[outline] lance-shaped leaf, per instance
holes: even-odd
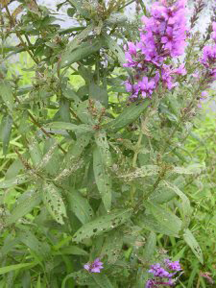
[[[141,222],[143,226],[152,231],[158,232],[167,235],[178,237],[178,235],[180,231],[182,226],[182,222],[177,216],[170,212],[165,209],[165,207],[162,207],[158,205],[156,205],[150,202],[145,202],[144,204],[146,208],[146,212],[144,217],[142,218]]]
[[[157,238],[156,237],[156,233],[152,231],[151,231],[149,235],[146,243],[144,248],[143,255],[145,261],[150,261],[152,258],[155,252],[156,246],[156,242]]]
[[[9,216],[7,216],[5,221],[6,225],[9,225],[16,222],[18,220],[30,212],[36,206],[40,204],[41,200],[41,195],[40,191],[30,190],[21,195],[18,199],[15,208],[14,208]]]
[[[123,239],[121,236],[121,231],[118,231],[117,229],[115,230],[114,230],[110,233],[109,233],[105,239],[105,242],[102,249],[101,253],[101,257],[107,256],[108,258],[108,263],[113,264],[116,262],[120,254],[123,243]]]
[[[105,41],[104,41],[109,49],[115,54],[118,59],[120,64],[122,64],[122,66],[125,62],[126,64],[125,55],[125,54],[121,47],[116,43],[117,42],[113,40],[110,36],[106,35],[107,36],[104,36]]]
[[[130,217],[131,215],[131,209],[127,209],[123,210],[117,211],[107,215],[98,217],[98,218],[90,222],[85,224],[74,234],[73,239],[76,242],[80,242],[85,239],[89,238],[93,236],[97,236],[102,234],[119,226],[126,222]]]
[[[125,108],[121,114],[114,120],[113,120],[105,125],[104,124],[104,128],[113,133],[118,131],[131,123],[133,123],[147,108],[151,100],[147,99],[146,100],[140,103],[133,103],[129,106]]]
[[[99,132],[95,133],[95,140],[98,147],[100,151],[101,155],[103,155],[104,163],[106,167],[110,167],[112,164],[112,159],[111,154],[109,148],[109,144],[107,140],[106,133],[105,131],[101,130]]]
[[[8,108],[11,112],[12,111],[14,103],[13,94],[13,92],[9,82],[4,80],[0,80],[0,95],[2,98],[5,104]]]
[[[69,66],[73,63],[81,60],[96,52],[100,49],[102,45],[102,41],[96,39],[94,40],[88,41],[81,44],[77,49],[72,51],[73,52],[63,54],[61,59],[60,66],[62,68]]]
[[[7,266],[0,268],[0,275],[2,275],[13,271],[18,270],[23,268],[32,267],[38,264],[35,262],[30,262],[28,263],[22,263],[13,265]]]
[[[84,224],[89,222],[91,221],[94,214],[93,210],[88,202],[88,200],[83,197],[82,197],[80,193],[74,190],[71,190],[69,194],[68,192],[68,196],[69,206],[70,208],[81,222],[82,223]]]
[[[43,194],[44,204],[46,205],[47,209],[52,217],[59,223],[62,224],[64,224],[64,217],[67,218],[65,205],[64,203],[61,195],[59,191],[55,185],[51,183],[49,184],[45,183],[43,189]]]
[[[188,226],[190,221],[190,217],[192,210],[191,212],[190,202],[188,198],[177,186],[172,184],[172,183],[165,181],[161,182],[167,187],[173,191],[181,198],[182,202],[182,210],[184,219],[183,220],[183,225],[185,226],[184,228]]]
[[[9,115],[8,115],[4,117],[3,116],[0,128],[1,139],[3,143],[3,154],[6,155],[7,153],[8,147],[9,145],[11,132],[13,120],[11,116]]]
[[[97,186],[103,202],[104,206],[108,212],[111,208],[112,194],[112,182],[110,177],[105,166],[103,156],[97,146],[94,150],[93,155],[93,167],[96,184]]]
[[[46,127],[48,127],[52,129],[69,130],[79,134],[91,132],[93,132],[93,128],[91,126],[83,124],[77,125],[72,123],[64,122],[53,122],[46,125]]]
[[[189,246],[199,261],[203,264],[203,256],[202,251],[199,244],[192,233],[189,229],[186,229],[184,232],[183,237],[188,246]]]
[[[8,180],[4,180],[0,182],[0,188],[8,188],[18,185],[20,185],[27,182],[31,180],[32,178],[31,176],[27,174],[22,174],[24,175],[19,175],[15,177]]]

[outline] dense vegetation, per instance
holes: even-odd
[[[196,1],[192,18],[186,20],[185,1],[162,1],[148,10],[144,1],[65,0],[57,8],[65,7],[72,20],[70,29],[62,29],[56,21],[58,16],[33,0],[1,1],[0,94],[0,179],[0,261],[0,288],[46,288],[99,287],[103,288],[132,287],[163,287],[172,285],[176,287],[215,287],[216,249],[215,245],[216,225],[215,199],[216,133],[215,113],[207,107],[215,95],[212,85],[216,78],[216,25],[214,14],[204,37],[193,30],[204,7],[203,1]],[[155,262],[165,268],[165,263],[178,273],[169,276],[160,277],[149,270],[154,268]],[[158,30],[164,20],[171,30],[177,29],[178,36],[160,37]],[[133,2],[137,2],[137,18],[131,22],[122,12]],[[167,11],[177,15],[165,17]],[[11,2],[17,6],[11,11]],[[204,104],[203,98],[209,99]]]

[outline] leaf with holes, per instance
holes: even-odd
[[[93,154],[93,167],[95,179],[97,186],[103,202],[104,206],[108,212],[111,208],[112,194],[112,182],[110,177],[106,169],[104,162],[103,156],[98,148],[95,148]]]
[[[105,237],[105,242],[102,249],[101,253],[101,257],[103,257],[107,256],[108,258],[108,263],[113,264],[116,262],[120,254],[123,243],[123,239],[121,236],[121,232],[117,230],[113,230],[112,233],[108,234],[106,238]]]
[[[67,218],[65,205],[64,203],[61,195],[59,191],[55,185],[51,183],[49,184],[45,183],[43,189],[43,196],[44,204],[46,205],[47,209],[52,217],[60,224],[64,224],[64,218]]]
[[[109,144],[107,140],[106,132],[103,130],[101,130],[96,133],[95,134],[95,141],[97,145],[99,150],[100,150],[101,155],[103,155],[104,163],[106,167],[110,167],[112,164],[112,159],[111,154],[109,148]]]
[[[188,246],[189,246],[197,258],[200,262],[201,263],[203,264],[203,256],[202,251],[199,244],[192,233],[189,229],[186,229],[184,232],[183,237]]]
[[[84,240],[85,239],[90,238],[93,236],[97,236],[102,234],[119,226],[123,224],[130,218],[132,211],[131,209],[127,209],[123,210],[117,211],[106,215],[98,217],[98,218],[90,222],[85,224],[74,234],[73,239],[76,242],[80,242]]]

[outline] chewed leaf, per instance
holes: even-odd
[[[101,216],[94,220],[86,224],[85,224],[74,234],[73,239],[76,242],[80,242],[85,239],[89,238],[93,236],[97,236],[102,234],[119,226],[126,222],[130,217],[131,215],[131,209],[126,209],[128,210],[122,210],[103,216]]]
[[[203,256],[202,251],[199,245],[199,244],[192,233],[189,229],[186,229],[184,232],[183,237],[185,241],[192,250],[195,255],[199,261],[203,264]]]
[[[54,184],[47,184],[47,182],[44,186],[43,193],[44,204],[46,205],[47,209],[52,217],[59,223],[62,224],[64,224],[64,217],[67,217],[66,212],[65,204],[64,203],[61,195],[57,188]]]
[[[106,168],[103,160],[103,156],[98,148],[95,148],[93,154],[93,167],[95,179],[99,192],[100,192],[103,203],[107,211],[110,211],[112,198],[112,182],[110,177],[106,170]]]

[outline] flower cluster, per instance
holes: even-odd
[[[210,46],[210,45],[205,46],[203,49],[203,54],[201,59],[200,60],[201,63],[207,70],[208,75],[207,76],[212,80],[210,81],[216,80],[216,22],[213,23],[213,27],[212,40],[214,41],[214,45]]]
[[[134,79],[128,79],[125,84],[127,92],[131,93],[131,99],[151,97],[153,91],[157,88],[160,81],[161,81],[163,85],[169,89],[171,89],[177,85],[174,81],[176,75],[185,75],[186,71],[183,65],[175,69],[172,65],[168,64],[170,58],[174,58],[183,54],[186,43],[186,15],[185,0],[177,0],[173,5],[169,5],[166,0],[162,0],[159,2],[155,2],[152,6],[150,13],[152,17],[143,16],[142,20],[144,27],[140,33],[140,41],[136,43],[129,42],[125,50],[126,62],[124,66],[134,69]]]
[[[99,260],[101,259],[97,258],[91,263],[88,263],[84,265],[84,270],[85,268],[88,272],[93,273],[98,273],[102,272],[100,270],[104,268],[103,265],[103,263]]]
[[[156,288],[161,286],[159,285],[166,286],[172,286],[175,284],[175,280],[173,278],[176,274],[178,272],[182,270],[179,261],[176,261],[172,262],[168,259],[165,259],[164,262],[164,266],[166,267],[162,267],[161,264],[157,263],[153,265],[151,265],[151,269],[147,272],[152,273],[154,278],[148,280],[146,284],[146,288]]]

